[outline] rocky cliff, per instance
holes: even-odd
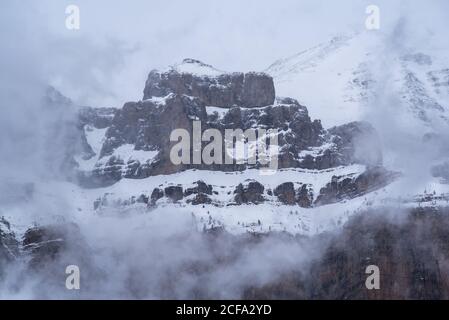
[[[250,163],[246,157],[241,163],[225,164],[173,164],[170,158],[170,150],[177,143],[170,140],[170,133],[176,129],[185,129],[193,137],[193,121],[201,121],[201,130],[216,129],[224,136],[226,129],[255,129],[276,130],[278,141],[278,169],[326,170],[357,164],[375,168],[382,166],[382,154],[377,134],[370,124],[365,122],[354,122],[324,130],[319,120],[311,120],[306,107],[291,98],[276,98],[272,77],[262,73],[225,73],[194,59],[185,59],[182,63],[174,66],[165,71],[151,71],[145,85],[143,101],[129,102],[112,114],[110,109],[85,109],[80,115],[80,123],[84,124],[86,139],[96,145],[87,152],[92,156],[80,160],[77,174],[80,184],[87,187],[98,187],[110,185],[124,178],[141,179],[159,175],[167,175],[194,169],[227,172],[238,172],[261,168],[260,162]],[[324,202],[316,197],[328,190],[304,186],[302,190],[295,190],[295,202],[307,207]],[[240,185],[243,181],[234,185],[232,192],[238,195],[237,203],[261,203],[273,196],[268,188],[257,190],[258,196],[248,196],[253,191],[245,191],[249,198],[241,196],[245,187]],[[375,182],[371,189],[369,180],[363,190],[371,191],[390,182],[387,171],[377,170],[380,174],[386,173],[382,183]],[[200,196],[197,200],[189,199],[190,203],[199,204],[213,202],[210,197]],[[274,197],[287,204],[292,203],[279,191]],[[345,192],[346,197],[360,195],[366,192],[356,190],[351,193]],[[225,151],[221,162],[225,163]],[[163,186],[160,198],[164,197]],[[297,181],[301,186],[304,181]],[[258,199],[253,201],[244,199]]]

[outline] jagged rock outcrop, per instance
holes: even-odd
[[[22,272],[22,278],[30,280],[29,276],[32,275],[31,281],[38,287],[46,287],[50,291],[59,292],[59,298],[72,299],[79,296],[81,290],[61,290],[61,285],[64,287],[68,276],[67,271],[67,266],[74,266],[79,270],[81,279],[81,289],[92,293],[99,281],[106,281],[106,276],[103,271],[96,265],[96,261],[92,257],[93,252],[83,235],[79,226],[72,222],[64,222],[47,225],[34,226],[28,229],[23,236],[20,248],[20,255],[27,268],[18,272]],[[41,297],[46,297],[45,294]]]
[[[163,190],[159,188],[155,188],[152,192],[151,197],[151,204],[154,205],[159,199],[163,198],[164,194]]]
[[[239,184],[236,188],[234,192],[235,195],[234,200],[237,204],[243,204],[250,203],[257,204],[261,203],[265,201],[264,195],[264,186],[260,183],[256,181],[250,181],[244,184]]]
[[[313,189],[309,186],[307,184],[303,184],[298,190],[296,199],[299,206],[304,208],[308,208],[312,207],[313,203],[314,196]]]
[[[292,182],[287,182],[277,186],[274,190],[274,195],[278,197],[279,201],[287,205],[294,205],[296,202],[295,192],[294,185]]]
[[[222,143],[221,163],[207,164],[192,164],[193,144],[193,121],[200,121],[202,133],[208,129],[216,129],[225,137],[225,129],[239,129],[243,131],[253,128],[274,131],[278,141],[277,156],[277,169],[300,168],[314,170],[321,170],[354,164],[364,164],[370,166],[382,166],[382,154],[378,137],[372,126],[364,122],[355,122],[325,130],[319,120],[311,120],[307,108],[291,98],[274,98],[273,81],[268,75],[255,73],[225,73],[198,61],[190,59],[163,72],[151,71],[144,89],[144,100],[126,103],[122,109],[84,109],[81,122],[92,127],[106,129],[101,146],[97,146],[98,152],[96,164],[91,170],[78,170],[78,181],[85,187],[97,187],[110,185],[124,178],[139,179],[162,174],[171,174],[191,169],[231,172],[264,167],[259,161],[249,164],[246,157],[242,163],[235,161],[231,164],[225,164],[226,149]],[[303,186],[299,181],[301,189],[273,190],[281,203],[309,208],[314,203],[328,203],[343,196],[338,193],[326,196],[327,190],[315,202],[312,188]],[[174,164],[170,158],[170,150],[179,141],[170,141],[170,136],[174,129],[184,129],[190,134],[190,163]],[[242,185],[236,192],[236,203],[261,203],[266,198],[260,190],[248,190]],[[151,197],[150,204],[154,204],[164,196],[176,202],[192,194],[187,185],[183,191],[167,194],[167,189]],[[211,192],[199,191],[189,203],[203,204],[212,202]],[[205,147],[209,143],[201,142],[201,148]]]
[[[375,129],[368,122],[352,122],[340,126],[334,127],[328,130],[329,133],[334,136],[334,141],[343,158],[342,162],[346,163],[350,162],[363,164],[371,166],[375,166],[382,165],[383,160],[382,156],[380,139]]]
[[[315,204],[320,205],[328,204],[338,202],[344,199],[351,199],[365,194],[372,191],[376,190],[385,186],[397,177],[398,173],[393,173],[388,171],[382,167],[370,167],[363,173],[355,177],[351,175],[349,176],[333,176],[331,182],[321,189],[319,194],[315,200]]]
[[[152,191],[150,204],[152,206],[156,205],[157,201],[165,197],[165,198],[171,202],[178,202],[181,200],[185,199],[185,202],[193,205],[208,204],[212,203],[212,199],[210,197],[213,193],[213,187],[200,180],[193,183],[193,186],[188,187],[184,189],[183,187],[178,185],[176,186],[170,185],[164,188],[156,188]]]
[[[247,179],[240,183],[221,185],[210,185],[201,180],[187,184],[175,184],[167,183],[159,185],[152,190],[151,195],[141,194],[136,194],[129,198],[122,199],[119,195],[106,193],[94,202],[94,209],[132,206],[136,204],[143,203],[151,207],[161,204],[177,203],[182,206],[187,204],[198,205],[211,204],[216,207],[224,207],[234,205],[248,204],[257,205],[266,204],[295,206],[301,208],[311,208],[352,199],[383,188],[397,178],[400,174],[386,170],[382,167],[371,167],[367,168],[359,168],[358,172],[347,174],[330,176],[330,172],[310,172],[303,177],[306,182],[318,174],[325,174],[329,175],[329,180],[316,181],[316,184],[299,181],[287,181],[277,185],[269,184],[265,185],[259,181],[252,179]],[[432,198],[419,200],[416,199],[412,202],[425,202],[446,201],[446,195],[432,195]]]
[[[79,110],[78,119],[79,117],[80,126],[89,125],[95,128],[100,129],[106,128],[112,125],[112,121],[115,113],[118,110],[114,108],[99,108],[87,107],[83,107]]]
[[[41,268],[47,264],[52,262],[61,257],[61,254],[71,246],[80,244],[81,238],[79,227],[75,224],[69,223],[71,224],[61,224],[35,227],[28,229],[23,236],[22,245],[25,252],[30,255],[29,266],[32,268]]]
[[[400,223],[395,222],[383,213],[370,211],[355,217],[346,225],[342,232],[324,240],[328,243],[323,255],[311,263],[306,272],[293,271],[284,273],[268,284],[260,287],[248,287],[243,294],[245,299],[331,299],[343,300],[354,299],[371,299],[375,300],[392,299],[449,299],[448,263],[449,251],[448,241],[449,215],[447,208],[438,209],[426,207],[414,209],[409,212],[403,212],[404,220]],[[378,266],[380,274],[380,290],[368,290],[364,284],[368,276],[365,269],[370,265]]]
[[[208,185],[203,181],[200,180],[194,183],[194,187],[187,188],[184,192],[184,197],[188,197],[192,195],[194,195],[193,199],[187,199],[187,203],[191,203],[193,205],[211,204],[212,200],[210,196],[213,194],[213,189],[212,185]]]
[[[166,72],[162,72],[155,70],[151,71],[146,82],[143,99],[149,99],[153,97],[164,97],[170,94],[185,95],[199,98],[203,105],[229,108],[235,105],[245,107],[261,107],[274,104],[275,90],[273,80],[271,77],[263,73],[257,73],[253,72],[247,73],[224,73],[217,75],[206,75],[202,74],[198,75],[191,71],[185,72],[173,68]],[[196,60],[190,59],[184,59],[183,64],[216,70],[210,66]]]
[[[182,186],[169,186],[164,189],[164,193],[166,197],[170,199],[174,202],[176,202],[182,199],[183,197],[183,190]]]
[[[193,184],[196,186],[189,188],[187,188],[184,192],[184,196],[187,197],[193,194],[198,194],[200,193],[208,195],[212,195],[213,189],[212,185],[208,184],[201,180],[198,181]]]
[[[19,253],[19,243],[16,238],[15,234],[11,229],[9,222],[3,217],[0,217],[0,279],[2,278],[4,270],[7,264],[12,262],[18,257]]]
[[[325,140],[329,143],[323,148],[311,148],[300,153],[302,159],[298,167],[310,169],[325,169],[333,167],[355,163],[363,164],[373,166],[382,165],[382,156],[380,140],[374,128],[368,122],[352,122],[339,126],[334,127],[324,132],[327,138]]]
[[[273,193],[282,204],[289,205],[298,205],[304,208],[308,208],[312,207],[313,203],[314,194],[313,193],[313,189],[309,186],[307,184],[303,184],[296,190],[293,182],[286,182],[281,184],[275,188]]]
[[[53,87],[48,87],[42,101],[43,125],[45,129],[44,133],[47,144],[43,148],[46,153],[45,160],[49,167],[56,175],[60,175],[72,181],[77,181],[79,174],[75,171],[80,170],[80,160],[87,161],[97,155],[87,139],[87,133],[95,129],[103,129],[111,125],[116,109],[112,108],[102,108],[82,107],[75,105],[73,101],[65,96]],[[89,179],[85,179],[87,185]]]
[[[191,203],[193,205],[212,204],[212,199],[206,194],[202,193],[197,193],[192,200],[187,200],[187,203]]]

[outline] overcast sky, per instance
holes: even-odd
[[[24,81],[49,82],[80,103],[101,106],[109,105],[119,107],[126,101],[141,99],[146,74],[153,68],[164,68],[187,57],[196,58],[224,70],[233,71],[263,70],[277,59],[289,56],[327,39],[333,35],[355,31],[363,31],[366,17],[365,8],[372,3],[381,8],[381,26],[384,33],[388,31],[400,17],[406,17],[417,32],[426,32],[444,23],[449,10],[449,2],[444,0],[422,1],[325,0],[289,0],[285,1],[237,0],[220,1],[148,0],[117,1],[105,0],[26,0],[20,1],[2,0],[0,14],[2,49],[1,55],[3,68],[13,73],[4,80],[11,82],[11,76],[25,87]],[[69,3],[78,5],[81,13],[80,30],[72,31],[65,28],[66,8]]]

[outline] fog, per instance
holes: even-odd
[[[63,168],[70,125],[77,108],[53,109],[42,99],[50,84],[72,99],[74,105],[120,108],[125,101],[141,99],[144,81],[152,68],[164,68],[187,57],[199,59],[222,70],[237,71],[263,70],[277,59],[293,54],[327,39],[331,36],[364,28],[366,1],[276,1],[228,1],[220,4],[210,1],[198,1],[194,4],[183,1],[96,1],[20,1],[4,0],[0,5],[0,99],[0,215],[21,215],[22,229],[31,226],[33,222],[54,223],[55,217],[64,222],[76,221],[80,231],[69,230],[69,249],[55,264],[39,270],[28,270],[26,258],[20,259],[6,268],[0,287],[0,298],[151,298],[239,298],[247,287],[265,285],[277,279],[278,275],[292,270],[306,274],[312,262],[319,257],[330,242],[326,236],[316,240],[279,236],[255,240],[250,237],[240,238],[228,235],[205,235],[197,231],[188,210],[176,212],[160,210],[149,217],[139,212],[126,217],[102,216],[75,218],[76,205],[70,194],[45,197],[34,197],[29,201],[10,201],[19,198],[23,184],[66,179]],[[409,128],[400,126],[401,114],[390,109],[399,101],[390,91],[388,62],[391,57],[414,48],[449,48],[449,40],[444,34],[449,3],[445,1],[420,2],[412,1],[376,1],[382,13],[381,31],[389,36],[378,62],[372,69],[376,79],[376,98],[364,118],[372,122],[380,134],[386,153],[386,162],[411,177],[401,187],[412,193],[421,192],[428,178],[432,160],[446,158],[439,146],[416,140],[428,132],[410,133]],[[81,291],[67,291],[63,286],[65,279],[64,266],[78,263],[82,270]],[[65,8],[69,3],[80,6],[81,28],[77,32],[65,28]],[[449,140],[447,128],[443,125],[433,128],[439,133],[442,145]],[[308,106],[312,115],[314,106]]]
[[[373,86],[374,97],[370,100],[362,118],[372,124],[380,135],[383,144],[384,160],[385,165],[402,173],[405,178],[398,187],[400,192],[414,194],[423,193],[429,186],[433,178],[430,173],[433,165],[448,158],[448,151],[445,146],[449,138],[447,128],[448,124],[446,120],[441,118],[435,119],[428,123],[423,122],[419,123],[410,118],[406,111],[409,106],[409,102],[403,99],[397,88],[398,70],[392,67],[392,62],[407,55],[423,52],[430,53],[434,50],[446,50],[447,42],[438,31],[444,26],[436,24],[433,29],[416,25],[412,16],[402,13],[389,31],[382,46],[379,50],[375,59],[369,69],[375,82]],[[425,112],[432,113],[423,105]],[[425,138],[429,133],[432,138]]]
[[[120,107],[125,101],[141,99],[144,82],[149,71],[154,68],[165,68],[187,57],[199,59],[222,70],[235,71],[263,70],[276,60],[294,54],[328,39],[333,35],[364,30],[365,26],[367,1],[346,0],[336,3],[329,1],[298,1],[290,0],[278,2],[261,1],[234,1],[218,4],[200,0],[193,5],[180,1],[135,1],[132,5],[116,1],[63,1],[45,0],[37,2],[28,0],[20,2],[3,1],[1,14],[2,62],[16,75],[34,82],[38,78],[46,84],[50,83],[81,105],[109,106]],[[406,37],[423,46],[436,37],[438,46],[449,41],[438,31],[446,25],[447,2],[435,0],[427,3],[402,1],[376,1],[381,11],[381,32],[390,33],[399,19],[407,19],[410,29]],[[80,9],[80,30],[68,30],[65,25],[65,9],[68,4],[77,4]],[[398,42],[406,40],[401,37]]]

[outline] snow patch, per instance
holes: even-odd
[[[171,70],[174,70],[180,73],[185,73],[192,74],[198,76],[202,76],[215,77],[220,75],[226,73],[226,72],[219,70],[213,67],[198,60],[190,59],[183,59],[182,63],[176,64],[171,67]]]
[[[125,144],[115,149],[112,155],[120,159],[124,160],[125,164],[126,163],[133,160],[138,161],[142,164],[147,162],[151,163],[154,159],[158,153],[158,151],[153,151],[135,150],[135,146],[132,144]]]

